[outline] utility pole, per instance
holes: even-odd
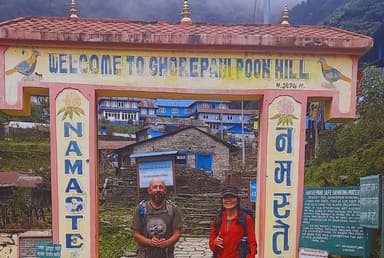
[[[263,23],[266,24],[270,24],[270,0],[264,0],[264,16]]]
[[[241,132],[242,138],[241,136],[242,140],[242,163],[244,169],[245,166],[245,148],[244,131],[244,114],[243,103],[243,99],[241,102],[241,122],[242,134]]]
[[[223,114],[221,109],[220,115],[221,125],[220,124],[221,130],[221,140],[224,140],[224,133],[223,118]]]
[[[257,4],[257,0],[254,0],[254,8],[253,12],[252,23],[256,23],[256,18]]]

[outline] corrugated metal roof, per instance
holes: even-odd
[[[163,106],[170,107],[188,107],[192,105],[192,104],[196,102],[195,100],[181,100],[163,99],[157,99],[155,102],[156,106],[159,107]]]
[[[64,17],[23,17],[0,23],[0,41],[6,41],[10,44],[14,44],[18,41],[24,41],[50,42],[54,44],[61,42],[80,44],[87,43],[103,45],[108,44],[130,44],[161,44],[207,46],[248,46],[257,51],[252,47],[281,48],[305,48],[309,50],[320,49],[346,49],[364,52],[373,45],[373,39],[367,36],[331,27],[306,25],[296,26],[277,24],[242,24],[238,25],[222,24],[192,24],[157,22],[136,22],[124,20],[102,19],[89,19],[83,18],[71,19]]]
[[[138,98],[124,97],[120,97],[112,96],[113,97],[104,96],[102,97],[100,97],[98,98],[99,102],[101,100],[113,100],[120,101],[118,100],[125,101],[135,102],[139,102],[142,100]]]
[[[27,174],[23,174],[18,172],[0,172],[0,187],[19,187],[34,188],[36,187],[43,182],[43,178],[39,176],[32,176]]]
[[[48,128],[51,126],[48,124],[40,123],[28,122],[14,121],[10,121],[8,125],[11,128],[21,128],[25,129],[29,128],[44,127]]]
[[[170,155],[174,155],[178,153],[177,151],[164,151],[160,152],[155,152],[139,153],[135,153],[130,155],[131,158],[146,157],[161,156]]]
[[[242,113],[246,115],[258,115],[259,111],[257,110],[252,110],[244,109],[243,111],[240,109],[213,109],[203,108],[199,108],[198,110],[197,108],[197,113],[204,113],[223,114],[239,114],[241,115]]]

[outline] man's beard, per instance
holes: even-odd
[[[155,193],[157,194],[153,194],[151,198],[153,199],[151,200],[157,204],[161,204],[164,200],[165,198],[165,194],[163,193]]]

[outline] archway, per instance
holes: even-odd
[[[28,113],[29,96],[35,93],[49,95],[51,108],[51,147],[53,218],[53,241],[63,246],[63,257],[75,253],[85,257],[97,257],[97,190],[96,97],[101,96],[124,96],[186,99],[190,98],[201,99],[219,98],[225,100],[260,100],[261,105],[260,150],[261,155],[258,169],[257,236],[259,244],[259,257],[297,257],[303,191],[305,135],[305,109],[309,100],[324,100],[327,104],[327,119],[342,120],[354,118],[355,109],[358,57],[372,46],[372,38],[332,28],[311,26],[269,25],[237,25],[145,23],[74,18],[32,17],[5,22],[0,25],[0,108],[11,113]],[[83,203],[82,209],[72,210],[67,206],[74,201]]]

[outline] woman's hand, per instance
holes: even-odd
[[[224,248],[223,243],[223,238],[221,237],[221,233],[220,231],[218,235],[215,239],[214,242],[215,245],[221,248]]]

